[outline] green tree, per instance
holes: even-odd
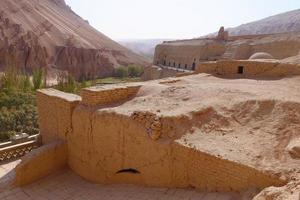
[[[128,75],[131,77],[137,77],[141,76],[142,72],[143,72],[143,68],[139,66],[131,65],[129,65],[128,68]]]
[[[116,68],[115,71],[115,76],[121,78],[129,77],[128,76],[128,71],[127,67],[124,66],[120,66]]]

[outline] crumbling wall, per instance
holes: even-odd
[[[107,86],[101,87],[103,86],[97,86],[89,88],[86,88],[81,91],[82,100],[82,104],[86,105],[95,106],[101,106],[114,103],[118,103],[122,101],[125,101],[137,94],[137,93],[141,86],[137,84],[129,84],[127,85],[123,84],[122,86],[118,85]]]
[[[25,155],[22,159],[21,163],[16,166],[15,173],[16,173],[14,183],[17,186],[21,186],[29,184],[34,182],[41,178],[42,178],[60,169],[65,167],[67,164],[67,147],[65,142],[61,141],[55,141],[50,143],[35,150]]]
[[[205,191],[241,191],[250,187],[264,188],[272,185],[279,186],[284,184],[285,182],[276,177],[272,177],[253,168],[198,151],[189,148],[175,142],[174,139],[163,137],[158,140],[157,135],[162,134],[163,128],[168,124],[161,124],[165,121],[161,118],[150,115],[146,116],[145,120],[139,120],[139,114],[133,114],[132,116],[122,115],[106,110],[91,110],[88,106],[81,105],[75,109],[73,117],[74,130],[73,134],[68,135],[69,166],[77,173],[88,180],[99,183],[125,183],[159,187],[185,187],[192,186]],[[147,122],[147,116],[150,116],[149,121],[149,125]]]
[[[37,102],[39,118],[39,124],[40,132],[42,137],[42,141],[45,145],[57,139],[66,140],[66,135],[72,132],[72,114],[74,109],[78,104],[81,100],[81,97],[73,94],[69,94],[52,89],[42,89],[37,92]]]
[[[291,76],[300,74],[300,67],[296,65],[287,64],[274,61],[270,61],[258,60],[254,61],[246,60],[224,60],[222,61],[211,62],[203,63],[199,64],[196,69],[196,73],[206,73],[216,75],[236,75],[248,77],[256,77],[263,76],[271,78],[275,78],[285,76]],[[239,67],[243,67],[243,73],[239,74],[238,71]]]
[[[247,166],[215,156],[209,154],[198,150],[175,143],[174,149],[176,158],[184,170],[186,179],[187,179],[189,184],[193,186],[202,190],[209,191],[243,191],[249,188],[257,188],[262,189],[270,185],[275,186],[280,186],[285,184],[285,182],[275,177],[266,174],[254,168]]]

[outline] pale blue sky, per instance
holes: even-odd
[[[300,0],[65,0],[72,8],[76,12],[85,19],[87,19],[93,26],[106,35],[115,40],[124,39],[128,39],[177,38],[191,38],[196,37],[217,31],[221,25],[228,27],[233,27],[248,22],[256,20],[283,12],[300,8]]]

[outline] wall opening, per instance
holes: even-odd
[[[195,61],[192,65],[192,70],[195,70],[196,66],[196,65]]]
[[[173,64],[173,67],[177,66],[176,65],[175,61]]]
[[[166,66],[166,60],[164,60],[163,65]]]
[[[169,62],[168,66],[171,66],[171,62]]]
[[[181,63],[179,63],[178,66],[178,68],[181,68]]]
[[[136,174],[140,174],[140,172],[139,171],[135,169],[130,168],[128,169],[124,169],[120,170],[117,172],[115,173],[118,174],[125,173]]]
[[[239,66],[238,69],[238,74],[243,74],[244,72],[244,66]]]
[[[185,69],[187,69],[187,66],[189,65],[185,64]]]

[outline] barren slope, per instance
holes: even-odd
[[[21,68],[30,69],[38,67],[52,66],[61,69],[66,69],[70,71],[79,78],[82,76],[103,76],[111,74],[114,65],[124,64],[124,65],[133,63],[143,65],[147,64],[146,60],[123,47],[110,39],[92,27],[84,20],[77,15],[65,4],[64,0],[2,0],[0,3],[0,57],[5,61],[0,64],[3,68],[11,59]]]
[[[264,19],[241,25],[237,27],[228,29],[230,35],[245,35],[266,34],[276,33],[291,32],[296,32],[300,31],[300,10],[298,9],[296,10],[295,10],[268,17]]]

